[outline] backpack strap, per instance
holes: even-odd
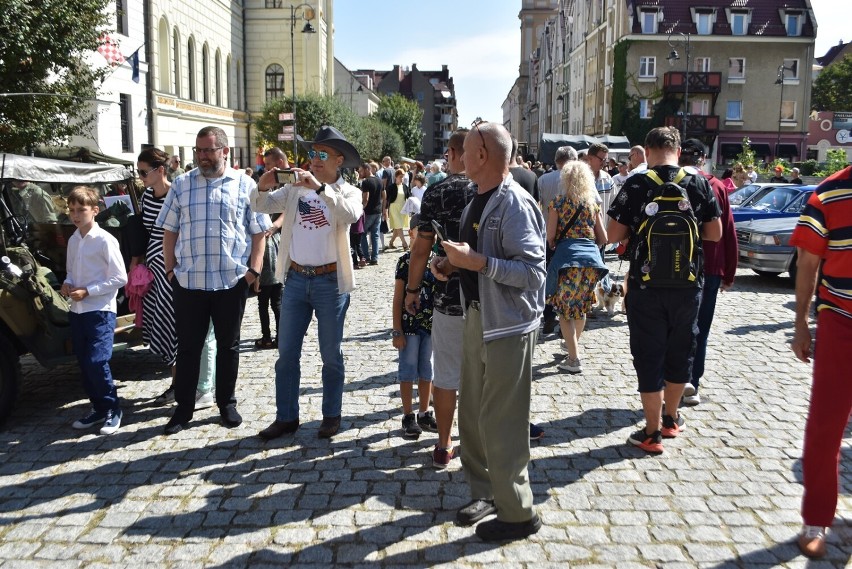
[[[654,181],[656,185],[660,186],[665,184],[654,169],[650,169],[645,172],[647,177]],[[680,169],[675,177],[671,182],[679,185],[682,180],[688,175],[684,168],[680,168]]]

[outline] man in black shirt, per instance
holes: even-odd
[[[646,423],[646,427],[630,435],[627,442],[655,455],[663,452],[662,437],[673,438],[683,431],[685,424],[678,410],[685,385],[690,382],[698,328],[696,323],[701,295],[702,274],[692,284],[679,287],[646,285],[641,279],[648,266],[636,267],[632,261],[629,272],[629,287],[625,300],[630,338],[630,346]],[[608,211],[610,219],[607,229],[609,243],[616,243],[629,238],[628,250],[632,260],[640,258],[638,253],[647,249],[647,242],[637,233],[641,223],[654,216],[660,208],[652,199],[656,194],[657,183],[646,174],[637,174],[628,179]],[[692,209],[700,231],[701,240],[717,242],[722,236],[721,210],[705,177],[694,172],[682,181],[689,200],[681,200],[678,206],[681,211]],[[679,174],[680,136],[674,127],[658,127],[650,131],[645,140],[648,164],[662,182],[673,182]],[[664,401],[666,415],[662,416]],[[694,245],[700,248],[700,239]],[[701,263],[697,271],[704,270]]]
[[[360,186],[363,195],[364,215],[364,232],[361,238],[361,257],[367,259],[370,265],[378,265],[379,239],[379,234],[382,215],[382,205],[385,199],[385,191],[381,180],[373,174],[368,163],[362,162],[358,170],[361,181]],[[373,249],[368,248],[368,242]]]
[[[515,182],[522,186],[533,197],[536,202],[540,201],[538,185],[538,176],[532,171],[522,166],[510,167],[509,171],[512,175]],[[512,156],[517,155],[517,140],[512,136]]]

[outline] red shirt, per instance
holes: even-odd
[[[702,173],[708,181],[714,193],[721,210],[722,236],[718,242],[702,241],[702,246],[704,254],[704,266],[705,274],[722,276],[723,283],[731,285],[734,281],[737,267],[739,251],[734,222],[728,198],[728,193],[723,183],[714,176]]]
[[[790,244],[801,248],[823,259],[817,294],[817,310],[829,309],[852,319],[852,165],[823,181],[812,194],[799,220],[790,240]]]

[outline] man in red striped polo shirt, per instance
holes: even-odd
[[[838,500],[838,471],[840,446],[852,409],[852,384],[849,380],[848,355],[852,349],[852,165],[826,179],[814,192],[800,218],[790,241],[797,249],[796,308],[795,331],[792,348],[797,358],[807,363],[814,356],[813,378],[809,412],[806,424],[803,454],[804,495],[802,504],[803,530],[797,544],[807,557],[821,558],[826,552],[826,528],[832,524]],[[816,307],[817,312],[816,343],[818,351],[813,350],[809,322],[810,305],[817,285],[817,275],[821,272]]]

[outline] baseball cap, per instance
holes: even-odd
[[[697,157],[702,157],[706,155],[706,147],[699,139],[691,138],[683,141],[681,145],[681,153]]]
[[[785,169],[780,165],[776,165],[774,169],[776,171],[782,171]]]

